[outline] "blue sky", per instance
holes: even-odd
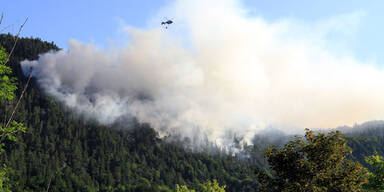
[[[267,1],[260,1],[246,0],[245,2],[251,7],[260,15],[268,20],[274,20],[286,17],[294,18],[308,22],[324,19],[342,14],[346,14],[359,11],[365,14],[353,36],[351,36],[347,43],[351,50],[355,55],[357,57],[361,59],[370,59],[376,56],[377,62],[384,63],[384,58],[382,54],[384,51],[384,39],[382,35],[384,32],[384,25],[382,24],[384,16],[383,10],[384,6],[384,1],[376,0],[363,1],[359,0],[335,0],[337,1],[327,0],[310,1],[302,0],[291,0],[287,1],[283,0]]]
[[[48,41],[54,41],[58,46],[66,48],[69,39],[76,39],[83,42],[91,42],[101,47],[105,47],[109,44],[118,42],[125,37],[122,30],[123,25],[128,25],[140,28],[145,28],[149,19],[154,15],[156,15],[161,8],[172,2],[171,0],[112,0],[108,1],[100,0],[89,1],[67,0],[39,0],[35,1],[25,0],[15,0],[11,1],[4,1],[0,10],[5,14],[3,26],[14,24],[13,27],[9,28],[9,32],[16,33],[19,26],[27,16],[29,18],[28,22],[23,31],[22,36],[33,37],[38,37]],[[325,19],[339,15],[357,12],[363,12],[364,14],[359,25],[352,35],[342,41],[357,58],[364,60],[376,59],[378,63],[384,63],[384,56],[382,56],[384,41],[382,34],[384,34],[384,27],[382,23],[384,2],[379,0],[374,1],[340,0],[336,1],[328,0],[317,1],[295,0],[243,0],[244,5],[250,10],[252,15],[260,16],[269,21],[274,21],[286,18],[294,19],[302,22],[309,23]]]

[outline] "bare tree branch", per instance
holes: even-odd
[[[51,176],[49,180],[48,185],[46,191],[47,192],[49,191],[50,186],[52,179],[58,172],[62,170],[67,166],[65,162],[63,162],[63,166],[53,174]]]
[[[4,17],[4,14],[2,12],[0,20],[0,26]]]
[[[11,114],[7,122],[7,123],[4,128],[6,129],[9,126],[13,119],[13,117],[21,101],[28,86],[32,77],[32,73],[30,73],[30,74],[27,81],[26,85],[25,85],[21,94],[16,105]]]
[[[2,29],[1,29],[0,33],[1,33],[10,27],[14,25],[12,24],[11,24],[7,26]]]
[[[14,25],[15,24],[11,24],[6,26],[0,30],[0,33],[4,32],[4,31]],[[4,15],[2,12],[0,19],[0,24],[1,26],[4,16]]]
[[[12,111],[12,112],[9,118],[8,119],[7,123],[5,125],[4,129],[5,129],[9,126],[13,119],[13,117],[22,99],[32,77],[32,73],[31,73],[28,78],[26,85],[25,85],[21,94],[16,105]],[[5,65],[9,62],[10,58],[12,55],[16,46],[18,40],[21,32],[28,19],[28,17],[27,17],[24,22],[20,27],[18,32],[15,38],[15,40],[12,48],[9,54],[7,59],[4,64]],[[1,19],[1,21],[3,17],[3,13]]]
[[[17,33],[15,41],[11,50],[9,54],[7,59],[4,64],[5,65],[7,64],[11,56],[12,55],[15,48],[21,32],[28,19],[28,17],[27,17],[24,22],[20,27],[18,33]]]

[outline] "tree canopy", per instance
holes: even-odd
[[[197,192],[226,192],[225,190],[226,186],[225,185],[221,186],[220,185],[217,181],[217,180],[214,179],[213,181],[208,180],[208,181],[204,183],[199,185],[198,188]],[[175,192],[196,192],[195,190],[191,189],[190,189],[185,185],[180,185],[182,186],[176,185]]]
[[[368,191],[383,192],[384,192],[384,157],[375,154],[365,158],[367,164],[369,164],[369,167],[371,171],[369,174],[369,182],[365,187]]]
[[[304,137],[297,137],[292,141],[288,142],[283,148],[272,147],[268,148],[265,155],[272,171],[271,175],[265,174],[260,175],[263,191],[303,191],[308,192],[341,191],[361,191],[363,184],[367,183],[368,172],[360,163],[351,161],[346,157],[351,153],[351,149],[347,145],[340,132],[331,132],[327,134],[320,133],[316,134],[314,132],[307,129]]]

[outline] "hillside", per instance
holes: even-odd
[[[33,79],[15,116],[16,120],[25,124],[27,128],[27,133],[18,135],[19,143],[9,143],[6,155],[0,158],[11,170],[11,180],[13,184],[14,191],[45,191],[49,185],[51,191],[168,191],[178,184],[186,184],[190,186],[195,186],[210,179],[215,179],[227,185],[227,191],[256,191],[257,185],[255,171],[243,162],[238,161],[236,157],[219,154],[211,155],[200,153],[192,153],[158,139],[156,132],[147,125],[135,123],[124,128],[102,126],[92,122],[86,122],[75,117],[74,113],[63,108],[62,105],[40,91],[34,79]],[[33,38],[21,38],[18,43],[10,63],[14,71],[14,75],[18,78],[19,94],[27,79],[22,75],[19,62],[25,59],[37,59],[39,54],[60,49],[53,44]],[[2,34],[0,38],[0,43],[9,53],[13,40],[13,36]],[[1,103],[0,114],[9,114],[11,107],[14,103]]]
[[[221,153],[195,152],[182,148],[182,143],[168,143],[159,138],[154,130],[148,125],[135,122],[122,126],[118,125],[104,126],[91,121],[85,121],[40,90],[34,78],[19,108],[14,119],[25,124],[27,128],[27,133],[18,135],[19,142],[15,143],[9,142],[6,154],[1,157],[1,162],[6,164],[11,170],[10,176],[14,191],[45,191],[49,185],[50,191],[171,191],[177,183],[193,187],[208,180],[217,179],[219,183],[227,185],[226,191],[248,192],[257,191],[257,173],[268,168],[263,156],[264,149],[271,144],[280,145],[291,138],[282,134],[261,135],[254,138],[254,145],[244,146],[245,151],[234,156]],[[368,124],[348,130],[345,135],[349,145],[353,150],[352,159],[357,160],[364,164],[364,158],[376,152],[380,155],[384,155],[384,124]],[[49,43],[35,38],[21,38],[18,43],[10,62],[14,72],[14,76],[18,78],[18,96],[27,81],[21,71],[20,62],[25,59],[32,60],[37,59],[39,54],[60,49],[53,42]],[[0,44],[9,52],[13,43],[13,35],[1,34],[0,39]],[[1,116],[9,115],[11,108],[16,104],[1,102],[0,109]]]
[[[361,124],[362,125],[357,125],[351,128],[343,127],[345,128],[340,130],[344,133],[344,137],[348,140],[348,145],[353,149],[352,157],[351,158],[360,162],[364,165],[366,165],[364,158],[375,153],[382,156],[384,155],[384,123],[381,121],[371,121]]]

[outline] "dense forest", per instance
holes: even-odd
[[[7,153],[0,158],[12,171],[10,175],[14,191],[45,191],[49,185],[51,191],[167,191],[174,188],[176,184],[194,186],[211,179],[216,179],[220,183],[225,183],[228,191],[254,191],[257,187],[255,171],[247,165],[238,161],[236,157],[219,154],[211,155],[200,153],[191,153],[175,145],[164,142],[157,137],[157,133],[146,124],[133,123],[128,129],[122,129],[117,126],[107,127],[91,122],[76,118],[72,112],[64,109],[60,103],[45,95],[39,89],[34,79],[28,88],[14,119],[25,124],[27,132],[18,134],[18,142],[8,144]],[[20,95],[27,78],[23,76],[19,62],[25,59],[37,59],[39,54],[60,49],[52,43],[44,42],[39,39],[29,38],[23,38],[18,41],[10,63],[18,82],[19,90],[16,95]],[[14,40],[14,36],[2,34],[0,38],[0,44],[10,53]],[[2,117],[10,113],[11,106],[15,104],[16,99],[11,103],[1,103],[0,110]]]
[[[5,154],[1,155],[0,159],[9,169],[9,175],[12,191],[144,191],[173,191],[177,185],[185,185],[196,189],[201,184],[213,179],[222,185],[226,185],[225,191],[247,192],[258,191],[260,185],[259,180],[261,172],[269,172],[267,162],[264,158],[264,150],[271,144],[281,145],[291,138],[287,136],[282,136],[277,140],[273,142],[262,137],[255,137],[253,145],[244,146],[244,152],[237,155],[230,155],[218,152],[207,151],[193,152],[172,143],[163,141],[149,125],[134,122],[123,128],[119,125],[105,126],[76,117],[75,113],[65,108],[61,104],[42,92],[33,78],[31,84],[28,88],[15,115],[15,120],[24,124],[27,132],[17,134],[17,142],[7,141]],[[28,79],[21,72],[20,61],[37,59],[41,53],[60,50],[53,42],[47,42],[34,38],[21,38],[18,42],[9,63],[13,71],[13,76],[17,78],[17,87],[16,96],[13,101],[1,102],[0,107],[1,117],[8,117]],[[384,126],[375,126],[368,129],[348,133],[345,137],[353,152],[349,158],[360,162],[365,165],[365,157],[376,153],[383,156],[384,148]],[[3,33],[0,37],[0,44],[7,52],[11,51],[14,41],[14,36]]]

